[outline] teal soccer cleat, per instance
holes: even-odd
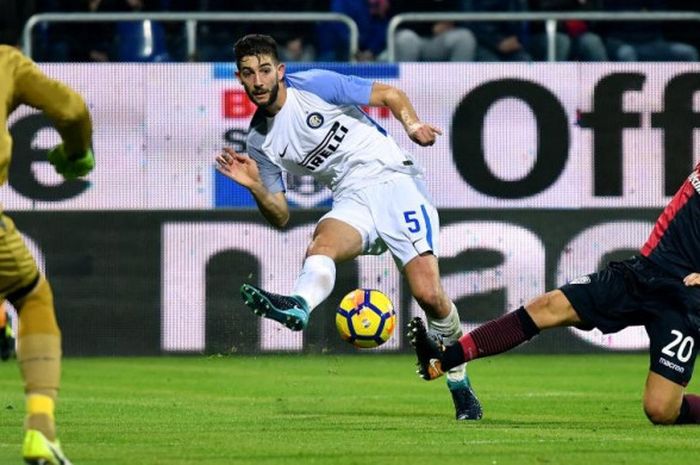
[[[455,389],[448,383],[455,408],[455,416],[458,421],[467,420],[480,420],[483,416],[483,411],[479,401],[471,387],[465,383],[465,386],[461,386]]]
[[[256,315],[271,319],[280,323],[294,331],[299,331],[304,329],[308,323],[309,313],[308,305],[302,298],[294,296],[286,296],[268,292],[249,284],[243,284],[240,289],[244,302]]]

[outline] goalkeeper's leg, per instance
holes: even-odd
[[[42,276],[29,294],[15,301],[20,321],[18,336],[18,359],[25,385],[26,399],[25,435],[22,452],[25,462],[29,464],[46,464],[69,465],[70,463],[62,452],[60,444],[56,437],[56,431],[54,413],[60,378],[61,348],[61,336],[55,317],[52,292],[48,283]]]
[[[27,463],[68,464],[56,439],[54,411],[60,380],[61,354],[61,337],[56,318],[52,292],[48,282],[39,272],[36,263],[11,219],[0,212],[0,279],[0,290],[17,311],[19,323],[17,330],[17,358],[23,380],[26,398],[25,439],[23,446],[23,457]]]
[[[39,430],[50,442],[56,439],[54,415],[54,406],[59,388],[61,355],[61,336],[55,317],[52,293],[48,282],[40,276],[34,287],[29,294],[15,301],[19,316],[18,347],[17,356],[24,381],[27,400],[27,415],[25,421],[25,430]]]

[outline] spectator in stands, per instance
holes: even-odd
[[[301,61],[308,62],[316,60],[316,49],[313,44],[316,39],[313,23],[302,23],[303,27],[280,22],[269,25],[259,24],[249,32],[256,32],[263,30],[276,32],[272,34],[280,46],[279,54],[283,61]],[[261,0],[256,7],[256,11],[265,12],[282,12],[286,11],[303,12],[326,12],[328,8],[328,0],[296,0],[292,3],[288,0]]]
[[[127,62],[166,62],[171,61],[170,55],[167,49],[165,31],[164,27],[160,22],[148,20],[140,21],[122,21],[117,23],[117,43],[116,52],[118,61]],[[157,1],[141,0],[121,0],[118,4],[119,9],[127,12],[158,11],[160,6]]]
[[[606,48],[601,36],[594,32],[593,26],[590,22],[579,20],[566,20],[558,23],[557,47],[567,41],[571,44],[568,59],[583,61],[608,61]],[[598,7],[598,0],[529,0],[530,11],[554,11],[571,12],[591,10]],[[533,54],[537,57],[546,56],[546,46],[543,51]],[[557,53],[557,61],[566,59],[565,55]],[[539,40],[546,40],[546,35]],[[538,46],[546,45],[546,41],[543,45],[541,42]]]
[[[73,24],[58,22],[39,23],[33,30],[33,56],[38,61],[79,61],[96,62],[119,61],[169,61],[169,56],[165,43],[165,32],[161,23],[150,21],[118,22],[107,21],[79,23],[78,27]],[[161,11],[169,1],[162,0],[31,0],[25,2],[0,0],[0,24],[6,20],[14,27],[6,33],[7,39],[1,40],[17,45],[17,39],[10,39],[9,36],[17,36],[21,26],[32,13],[60,12],[64,13],[77,12],[90,12],[95,13],[141,11]]]
[[[72,41],[70,33],[71,29],[69,23],[41,22],[35,25],[32,30],[32,47],[34,60],[44,62],[56,62],[69,61],[71,56],[71,47]],[[32,14],[41,13],[62,12],[67,11],[67,0],[30,0],[26,2],[9,1],[14,4],[19,15],[8,19],[14,23],[16,31],[21,34],[23,26]],[[14,45],[19,45],[20,37]],[[0,18],[6,18],[3,14]]]
[[[235,37],[245,33],[245,24],[238,22],[229,23],[225,22],[213,22],[199,21],[197,27],[197,50],[195,59],[198,61],[215,62],[230,61],[232,52],[232,45]],[[180,2],[183,4],[177,8],[182,11],[193,10],[198,10],[204,12],[236,11],[236,8],[231,8],[229,0],[201,0],[196,7],[190,6],[188,2]]]
[[[331,0],[330,11],[345,14],[352,18],[357,24],[359,31],[359,49],[358,54],[355,58],[359,61],[372,61],[383,58],[386,47],[386,35],[389,19],[393,15],[392,6],[389,0]],[[322,22],[317,27],[317,48],[319,61],[346,61],[351,58],[348,54],[349,44],[349,32],[347,26],[338,22]]]
[[[311,40],[306,37],[303,33],[301,33],[289,37],[282,41],[283,45],[279,51],[280,55],[280,59],[286,62],[293,61],[297,61],[308,62],[315,61],[315,49],[311,44]]]
[[[434,23],[420,22],[413,23],[407,28],[398,29],[395,38],[396,61],[474,61],[476,53],[476,39],[470,30],[449,20],[442,20]],[[401,4],[400,12],[453,12],[464,11],[464,3],[460,0],[403,0]]]
[[[251,33],[263,30],[268,31],[275,31],[272,35],[280,45],[279,53],[287,61],[311,61],[315,59],[316,51],[313,45],[313,23],[302,23],[305,27],[300,28],[297,24],[274,22],[269,23],[256,21],[254,22],[226,21],[209,22],[203,21],[198,23],[198,47],[196,59],[200,61],[230,61],[232,57],[232,47],[236,38]],[[171,9],[181,11],[226,12],[264,13],[289,11],[300,12],[326,11],[327,7],[322,7],[321,3],[327,3],[321,0],[296,0],[292,2],[285,0],[258,0],[254,3],[242,2],[232,2],[228,0],[200,0],[194,8],[189,0],[171,0]]]
[[[97,62],[106,62],[114,60],[115,56],[114,49],[115,23],[111,22],[88,22],[80,24],[79,28],[75,29],[74,34],[68,35],[66,39],[70,46],[70,60],[74,61]],[[99,13],[116,11],[117,5],[116,0],[90,0],[78,6],[76,2],[65,3],[63,12],[80,12]]]
[[[618,22],[607,22],[603,25],[606,31],[605,38],[606,46],[611,60],[628,62],[633,61],[698,61],[698,50],[691,45],[681,42],[670,41],[665,38],[663,32],[663,25],[658,21],[641,22],[637,21],[620,21]],[[605,10],[612,12],[627,11],[667,11],[667,6],[665,0],[602,0]]]
[[[0,0],[0,44],[18,46],[21,40],[22,28],[28,18],[36,12],[36,6],[34,0],[28,0],[21,2],[14,0]]]
[[[693,46],[696,50],[700,50],[700,33],[698,33],[698,27],[700,24],[698,21],[667,21],[663,23],[664,35],[668,40],[673,41],[682,42]],[[667,0],[668,9],[672,11],[700,12],[700,2],[691,2],[687,0]]]
[[[477,39],[477,61],[532,61],[532,57],[525,47],[529,40],[528,23],[518,21],[476,21],[471,27]],[[473,8],[475,12],[511,12],[526,11],[525,0],[473,0]]]
[[[122,21],[118,22],[106,21],[84,23],[69,36],[71,47],[71,59],[77,61],[107,62],[111,61],[134,62],[157,62],[170,61],[170,56],[167,49],[165,31],[161,23],[154,21]],[[160,11],[161,7],[160,0],[88,0],[84,6],[83,11],[94,13]],[[70,11],[76,2],[67,0],[64,11]]]
[[[187,24],[181,21],[161,21],[165,36],[165,48],[170,56],[171,61],[180,62],[193,61],[196,57],[188,55],[187,40]],[[186,12],[197,11],[199,8],[199,1],[194,2],[190,0],[155,0],[155,4],[153,8],[163,12]]]

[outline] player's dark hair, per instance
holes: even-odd
[[[279,60],[276,41],[271,36],[260,34],[249,34],[239,39],[234,46],[234,52],[237,65],[245,56],[254,56],[267,55],[272,57],[277,64]]]

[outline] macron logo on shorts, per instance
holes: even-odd
[[[675,371],[680,373],[684,373],[685,369],[682,367],[670,361],[669,361],[662,357],[659,358],[659,363]]]

